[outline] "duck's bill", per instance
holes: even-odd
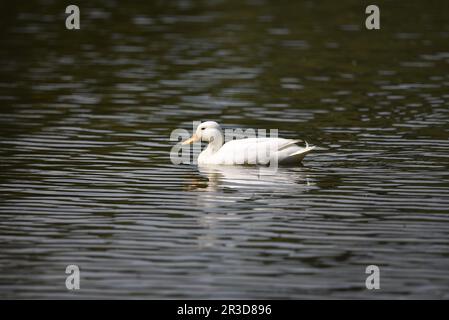
[[[193,143],[200,140],[199,139],[199,138],[195,133],[192,137],[182,142],[182,145],[185,145]]]

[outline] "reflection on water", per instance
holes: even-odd
[[[220,188],[234,188],[239,190],[258,191],[276,192],[285,191],[290,191],[300,184],[311,185],[306,174],[295,168],[281,168],[241,166],[212,166],[201,166],[198,168],[201,175],[208,178],[207,191],[216,191]]]
[[[282,205],[293,205],[296,200],[289,201],[286,197],[289,195],[294,195],[301,192],[307,191],[313,184],[309,179],[307,174],[302,170],[295,168],[280,168],[260,167],[238,166],[221,166],[210,165],[208,166],[199,166],[199,177],[194,179],[187,189],[197,192],[197,206],[207,212],[220,205],[229,205],[233,203],[237,204],[251,201],[258,204],[253,210],[258,210],[258,207],[269,207],[276,201],[274,197],[283,197]],[[206,184],[200,177],[208,178]],[[205,219],[210,219],[209,214]]]
[[[420,1],[400,2],[378,1],[382,15],[380,32],[363,30],[364,7],[351,1],[285,1],[135,2],[93,1],[81,6],[81,31],[65,31],[64,9],[58,1],[38,0],[1,4],[0,83],[0,298],[11,298],[275,298],[449,298],[449,162],[449,27],[447,3],[435,0],[423,7]],[[273,174],[261,168],[234,167],[202,168],[170,163],[170,132],[176,128],[191,129],[191,121],[214,120],[228,127],[279,129],[280,137],[301,138],[321,148],[307,157],[301,167],[280,169]],[[65,268],[69,263],[81,266],[81,291],[72,294],[65,289]],[[372,264],[381,267],[381,290],[375,293],[365,289],[365,266]]]

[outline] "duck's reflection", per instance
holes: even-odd
[[[233,203],[245,200],[258,200],[259,202],[269,198],[273,199],[291,194],[297,194],[308,190],[315,184],[309,174],[308,169],[303,167],[287,168],[280,167],[275,170],[271,168],[267,167],[231,166],[198,166],[199,176],[191,181],[188,190],[195,191],[202,191],[198,196],[198,206],[205,209],[214,207],[221,204]]]
[[[310,186],[313,184],[310,180],[307,171],[302,168],[278,168],[274,169],[269,167],[228,166],[200,166],[198,168],[200,175],[208,179],[206,190],[211,191],[216,191],[222,188],[228,188],[251,191],[288,190],[293,187],[304,186]]]
[[[246,233],[245,228],[255,228],[251,221],[255,219],[266,219],[270,220],[284,210],[297,204],[297,195],[311,189],[315,184],[313,176],[308,168],[302,167],[273,169],[268,167],[222,166],[202,166],[198,168],[199,176],[190,183],[189,189],[195,196],[191,198],[201,213],[197,216],[198,224],[202,230],[197,237],[199,248],[222,246],[229,247],[236,246],[241,240],[241,235]]]
[[[222,166],[198,167],[201,178],[192,182],[189,189],[193,191],[199,191],[196,198],[196,206],[204,212],[198,216],[198,223],[203,228],[203,232],[198,238],[198,245],[203,248],[223,245],[227,247],[235,245],[239,240],[239,234],[245,233],[244,228],[253,219],[260,219],[261,215],[265,217],[275,216],[287,206],[292,207],[297,201],[296,195],[313,187],[314,183],[307,168],[279,168],[275,170],[266,167]],[[272,206],[276,203],[281,203],[280,207]],[[262,213],[257,215],[252,215],[255,211]],[[222,230],[233,230],[229,234]],[[228,235],[224,239],[220,237],[224,234]],[[237,239],[233,238],[232,234],[236,235]]]

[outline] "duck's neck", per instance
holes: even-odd
[[[222,147],[224,138],[223,137],[222,133],[220,131],[220,134],[215,135],[212,141],[210,141],[206,149],[205,148],[205,153],[212,154],[216,153],[221,147]]]

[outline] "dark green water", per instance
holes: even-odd
[[[376,1],[381,10],[381,31],[367,31],[364,24],[366,3],[355,1],[267,1],[155,2],[94,1],[80,5],[81,30],[65,30],[65,2],[41,0],[0,4],[0,298],[449,298],[449,22],[447,1]],[[229,128],[278,128],[280,137],[303,138],[320,147],[300,167],[280,169],[275,177],[259,178],[255,169],[224,169],[209,173],[192,165],[173,165],[169,159],[171,130],[178,128],[191,129],[191,121],[214,120]],[[81,290],[72,293],[65,289],[65,266],[76,263],[81,269]],[[365,289],[365,266],[378,265],[381,271],[381,290],[372,291]]]

